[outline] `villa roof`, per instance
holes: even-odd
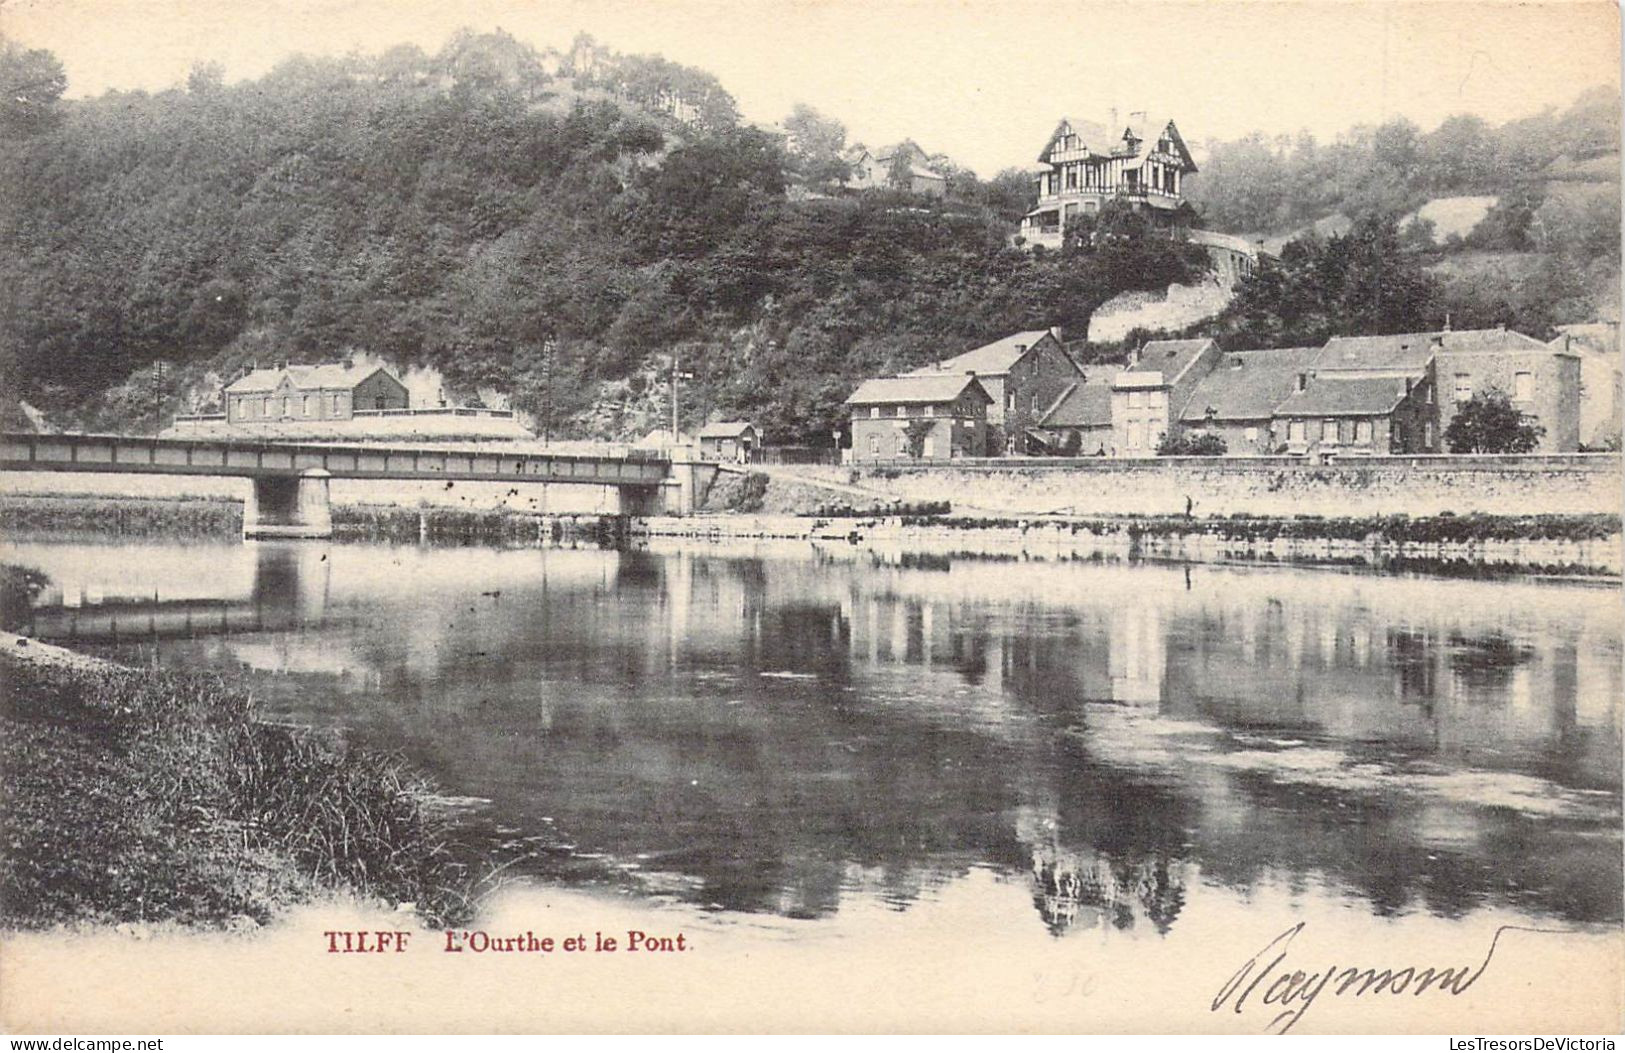
[[[1315,346],[1237,352],[1223,355],[1213,371],[1199,381],[1181,415],[1181,420],[1195,422],[1206,420],[1263,420],[1271,417],[1276,407],[1294,391],[1298,374],[1309,370],[1321,349]]]

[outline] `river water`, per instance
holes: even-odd
[[[1045,942],[1092,930],[1154,941],[1266,896],[1306,915],[1509,919],[1608,929],[1621,920],[1621,626],[1619,590],[1578,584],[1414,578],[1300,569],[913,556],[841,545],[677,546],[662,550],[440,548],[340,543],[117,542],[9,542],[2,558],[44,570],[56,583],[36,611],[34,634],[139,662],[245,676],[277,717],[336,727],[409,757],[453,797],[470,799],[469,826],[523,853],[509,874],[647,898],[682,913],[840,933],[840,918],[981,895],[1000,925]]]

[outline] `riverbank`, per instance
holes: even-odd
[[[632,538],[757,539],[796,539],[845,542],[929,554],[1039,554],[1049,558],[1249,562],[1370,567],[1383,570],[1448,573],[1530,574],[1619,580],[1622,568],[1620,518],[1606,515],[1540,516],[1322,517],[1136,517],[818,516],[724,515],[633,520],[630,532]]]
[[[0,928],[16,930],[88,925],[176,926],[205,929],[253,928],[299,905],[337,896],[407,912],[432,925],[454,924],[469,916],[477,876],[452,845],[450,816],[435,805],[431,787],[402,764],[333,735],[263,721],[250,694],[217,678],[132,669],[7,633],[0,644],[0,766],[7,774],[0,796]]]

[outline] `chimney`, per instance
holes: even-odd
[[[1064,346],[1064,332],[1061,326],[1056,325],[1049,328],[1049,333],[1054,340]]]
[[[1024,353],[1027,349],[1028,345],[1021,343],[1015,344],[1015,349],[1018,354]]]
[[[1433,335],[1430,341],[1430,347],[1437,350],[1443,348],[1444,344],[1444,338],[1442,333]]]
[[[1450,313],[1447,312],[1443,327],[1443,331],[1447,333],[1451,331],[1451,318]]]

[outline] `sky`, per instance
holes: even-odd
[[[1110,109],[1169,114],[1189,142],[1307,130],[1326,140],[1351,127],[1402,114],[1428,130],[1453,113],[1475,113],[1495,123],[1566,105],[1587,86],[1620,86],[1620,10],[1611,0],[1550,3],[1318,0],[1274,4],[1229,0],[1094,3],[1071,0],[229,0],[0,0],[0,34],[56,53],[69,73],[69,95],[94,95],[111,88],[157,90],[180,83],[194,62],[219,61],[229,80],[258,76],[288,54],[376,53],[403,41],[434,51],[457,27],[502,28],[530,44],[563,48],[582,30],[619,52],[656,53],[715,74],[752,122],[777,122],[799,101],[845,122],[851,140],[880,145],[908,137],[986,176],[1008,166],[1030,166],[1061,116],[1103,120]]]

